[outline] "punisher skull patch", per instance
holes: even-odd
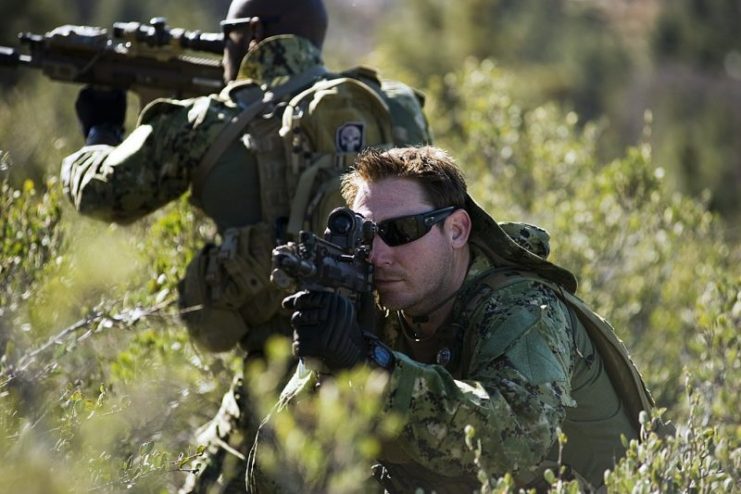
[[[343,153],[355,153],[360,152],[364,144],[364,124],[361,122],[349,122],[337,128],[336,135],[336,151]]]

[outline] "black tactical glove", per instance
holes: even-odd
[[[347,298],[332,292],[314,291],[301,291],[283,300],[283,307],[294,310],[291,322],[294,329],[293,352],[296,357],[312,357],[320,359],[333,371],[350,368],[367,359],[367,345],[357,322],[353,305]]]
[[[97,144],[109,144],[114,145],[119,144],[122,140],[126,108],[126,92],[121,89],[98,89],[87,85],[79,93],[75,105],[78,118],[88,145]]]

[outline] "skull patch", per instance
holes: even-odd
[[[349,122],[337,128],[336,135],[336,151],[343,153],[355,153],[360,152],[364,144],[364,124],[361,122]]]

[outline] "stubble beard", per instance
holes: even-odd
[[[435,307],[447,294],[445,292],[447,276],[452,265],[452,257],[446,256],[442,256],[430,265],[435,267],[422,268],[419,272],[432,273],[437,273],[436,279],[432,279],[425,277],[413,280],[413,286],[411,287],[416,293],[405,300],[402,294],[404,286],[399,290],[394,290],[394,294],[399,294],[394,298],[384,297],[379,291],[379,301],[384,308],[394,311],[403,311],[410,315],[424,315],[426,311]],[[407,288],[407,292],[411,291]]]

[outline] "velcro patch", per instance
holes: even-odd
[[[336,135],[336,151],[342,153],[357,153],[363,148],[365,139],[365,127],[363,122],[348,122],[337,128]]]

